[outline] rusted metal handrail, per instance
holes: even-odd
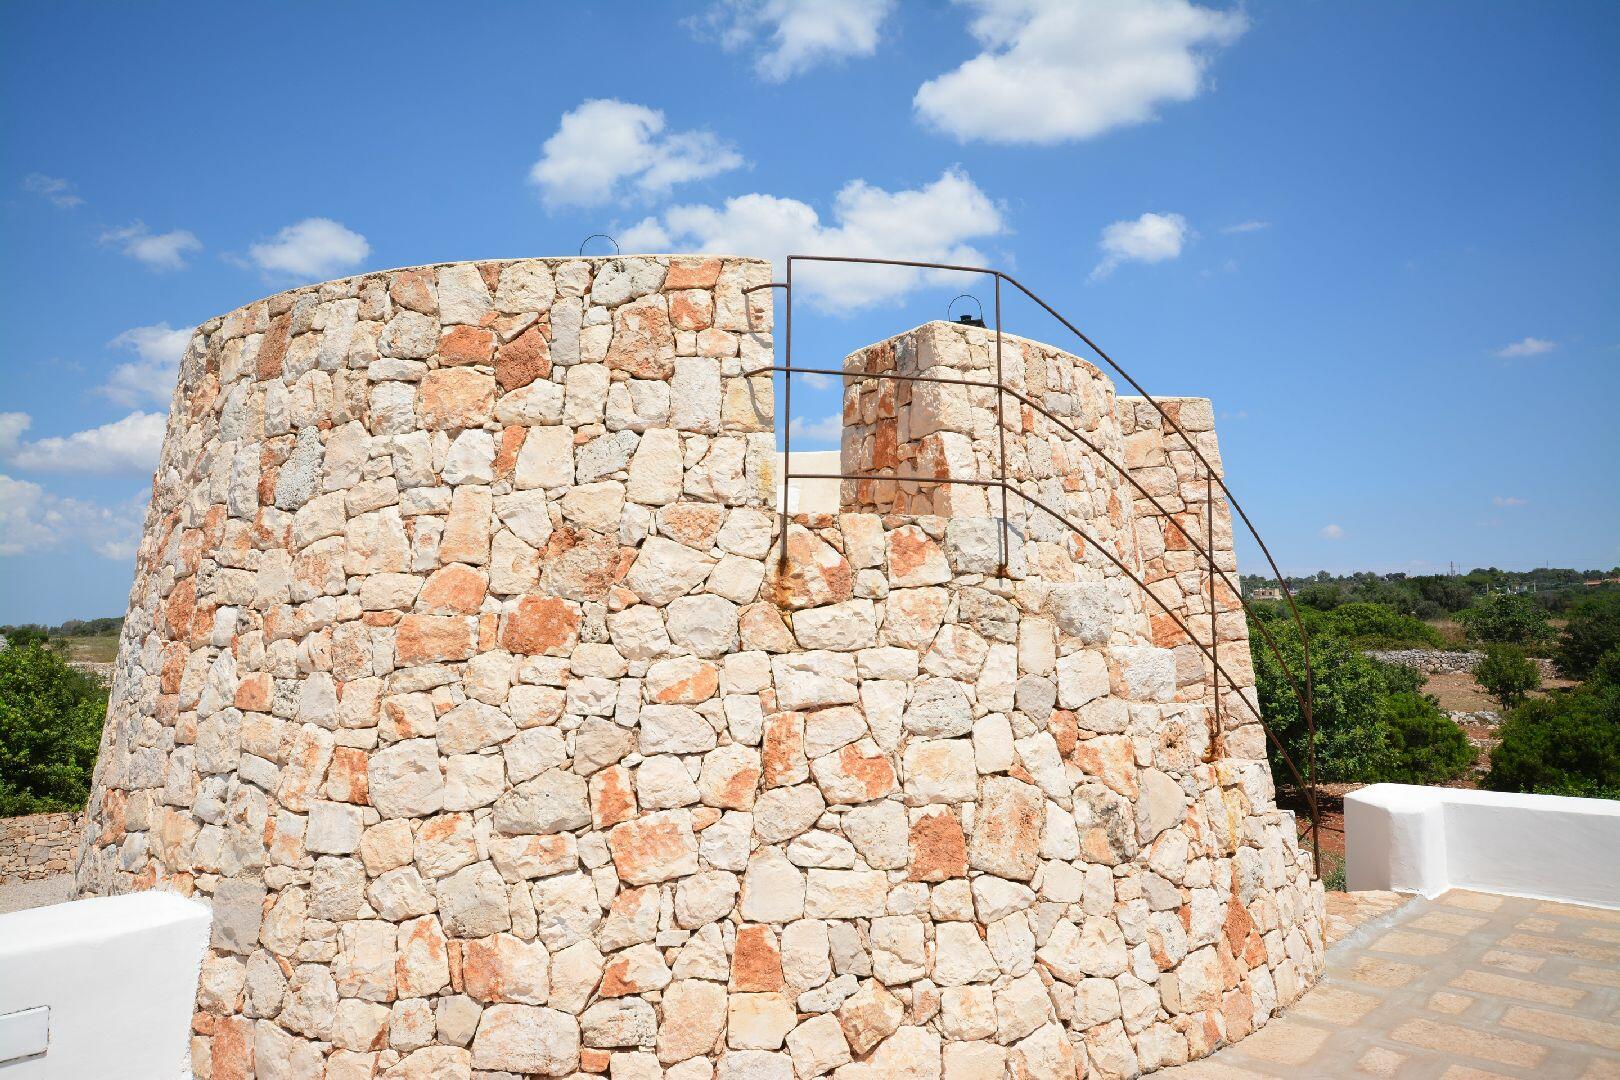
[[[1220,736],[1220,679],[1224,674],[1232,687],[1238,685],[1219,662],[1215,577],[1225,582],[1246,614],[1254,614],[1238,583],[1217,565],[1213,551],[1214,485],[1218,485],[1262,551],[1280,583],[1301,640],[1306,685],[1302,688],[1264,620],[1252,619],[1291,687],[1307,722],[1307,766],[1304,778],[1256,705],[1241,694],[1305,795],[1310,816],[1314,868],[1320,877],[1320,822],[1315,787],[1314,683],[1310,661],[1308,635],[1283,575],[1251,520],[1190,435],[1132,376],[1073,324],[1017,280],[995,269],[932,262],[856,257],[797,255],[787,257],[787,280],[744,288],[745,295],[764,288],[783,288],[787,293],[783,366],[767,365],[739,373],[746,377],[770,371],[785,373],[784,488],[781,510],[781,561],[786,563],[788,522],[787,485],[792,479],[885,480],[962,484],[1001,488],[1002,572],[1006,573],[1010,527],[1007,501],[1009,489],[1066,526],[1098,550],[1151,597],[1211,663],[1214,682],[1214,717],[1211,752]],[[995,292],[995,382],[894,373],[795,368],[792,362],[792,282],[794,261],[898,266],[992,275]],[[791,389],[793,373],[940,383],[996,390],[998,442],[998,481],[984,481],[874,474],[796,474],[791,467]],[[1201,547],[1184,526],[1124,467],[1079,431],[1021,392],[1005,385],[1002,357],[1001,284],[1003,278],[1070,330],[1146,400],[1204,467],[1206,486],[1206,547]],[[1206,650],[1186,624],[1138,576],[1071,521],[1006,481],[1006,436],[1002,404],[1008,393],[1080,441],[1130,483],[1205,560],[1209,570],[1211,647]],[[750,330],[754,330],[751,305],[744,304]]]

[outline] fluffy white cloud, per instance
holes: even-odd
[[[894,0],[724,0],[714,5],[699,25],[717,33],[722,46],[732,50],[758,46],[755,67],[761,77],[778,83],[824,63],[875,54],[883,25],[894,9]]]
[[[1494,496],[1492,500],[1494,506],[1501,508],[1516,507],[1527,505],[1528,500],[1521,498],[1509,496]]]
[[[118,404],[133,408],[148,402],[167,406],[175,388],[177,367],[192,334],[191,328],[171,328],[165,323],[133,328],[120,334],[109,343],[109,347],[132,350],[138,359],[117,365],[97,392]]]
[[[24,189],[41,197],[60,209],[70,209],[82,204],[84,200],[72,191],[72,185],[67,179],[51,177],[40,173],[33,173],[25,177],[22,185]]]
[[[165,233],[152,233],[142,221],[138,220],[125,227],[105,231],[99,239],[102,244],[118,247],[126,256],[133,258],[154,269],[168,270],[185,268],[187,255],[202,250],[202,244],[194,234],[187,230],[176,230]]]
[[[111,508],[75,499],[55,496],[36,483],[0,474],[0,556],[15,556],[52,548],[67,542],[81,543],[106,558],[120,560],[131,558],[137,550],[147,495],[143,493]]]
[[[0,413],[0,454],[11,466],[28,471],[113,473],[130,471],[151,472],[158,460],[166,423],[165,414],[136,411],[117,421],[68,435],[25,441],[20,437],[31,425],[31,418],[25,413]]]
[[[556,132],[543,144],[541,158],[531,167],[529,180],[538,187],[547,206],[597,205],[624,197],[627,190],[646,196],[661,194],[680,183],[703,179],[737,168],[745,162],[737,151],[712,133],[700,131],[667,132],[664,114],[657,109],[613,99],[592,99],[563,115]]]
[[[1156,263],[1178,257],[1189,234],[1187,222],[1180,214],[1143,213],[1138,219],[1116,222],[1105,227],[1098,245],[1105,255],[1091,273],[1090,280],[1095,281],[1105,278],[1124,262]]]
[[[1094,137],[1113,128],[1152,120],[1160,103],[1188,101],[1204,90],[1211,51],[1240,37],[1248,23],[1242,12],[1210,10],[1182,0],[958,0],[977,12],[969,26],[984,50],[954,70],[921,85],[913,105],[924,123],[964,141],[976,139],[1002,143],[1049,143]]]
[[[1319,534],[1322,538],[1330,540],[1337,540],[1341,539],[1346,535],[1344,530],[1339,524],[1328,524],[1320,529]]]
[[[1557,342],[1528,336],[1519,341],[1512,343],[1497,350],[1495,355],[1504,358],[1523,358],[1543,354],[1553,350],[1557,347]]]
[[[835,384],[835,377],[813,372],[808,372],[801,376],[804,382],[813,389],[823,390],[832,388]]]
[[[840,444],[844,425],[840,414],[832,414],[813,420],[807,420],[802,417],[793,417],[789,428],[794,439],[806,439],[814,443],[829,443],[835,446]]]
[[[728,199],[720,206],[689,205],[670,208],[659,218],[649,217],[623,234],[626,251],[701,251],[752,255],[772,259],[781,274],[787,254],[814,254],[898,258],[982,265],[986,256],[965,241],[1000,234],[1005,227],[1000,209],[962,170],[953,168],[922,188],[890,192],[859,179],[848,182],[833,199],[833,223],[823,223],[814,207],[800,201],[756,192]],[[794,285],[812,303],[825,310],[852,310],[897,299],[927,281],[951,280],[952,275],[899,267],[799,264]]]
[[[251,245],[248,254],[253,263],[267,274],[319,279],[331,277],[340,271],[354,267],[367,257],[371,249],[365,237],[328,218],[312,217],[283,228],[269,241]]]

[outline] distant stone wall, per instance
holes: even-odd
[[[80,838],[84,814],[75,812],[64,812],[0,819],[0,883],[40,879],[72,871],[76,844]]]
[[[1422,649],[1405,649],[1401,650],[1368,650],[1365,655],[1380,661],[1415,669],[1428,674],[1471,673],[1484,657],[1484,652]],[[1542,679],[1558,678],[1559,674],[1555,662],[1549,658],[1531,658],[1536,665]]]

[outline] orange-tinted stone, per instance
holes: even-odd
[[[439,349],[440,365],[446,367],[488,364],[494,351],[494,334],[491,330],[465,325],[458,325],[447,329],[441,337]]]
[[[369,803],[368,771],[368,756],[365,750],[351,747],[335,747],[327,776],[326,796],[334,801],[365,805]]]
[[[911,862],[908,875],[911,881],[938,882],[953,878],[965,877],[967,873],[967,859],[965,835],[955,814],[946,811],[923,814],[912,824],[910,832]]]
[[[551,375],[549,344],[541,326],[535,324],[512,340],[501,344],[496,351],[495,364],[495,375],[502,391],[509,392]]]
[[[436,571],[428,578],[417,599],[417,608],[432,614],[476,614],[485,599],[487,591],[487,576],[460,563],[452,563]]]
[[[172,589],[166,602],[165,615],[168,622],[172,639],[181,642],[189,640],[196,603],[195,588],[195,578],[187,577],[176,583]]]
[[[431,370],[422,380],[419,394],[418,421],[423,428],[433,430],[474,428],[482,426],[492,413],[495,396],[495,382],[492,377],[467,367]]]
[[[437,309],[432,290],[432,276],[429,270],[405,270],[393,275],[389,290],[390,298],[400,306],[425,315],[436,315]]]
[[[473,626],[466,618],[413,614],[402,617],[396,631],[395,649],[398,662],[403,665],[466,660],[472,656],[474,649]]]
[[[273,681],[268,673],[257,672],[244,675],[238,684],[233,701],[234,708],[246,712],[264,712],[269,710],[273,693]]]
[[[737,992],[777,992],[784,987],[784,979],[780,953],[774,932],[769,925],[746,925],[738,928],[731,970],[731,990]]]
[[[581,618],[576,605],[555,597],[526,596],[520,600],[516,610],[507,616],[500,635],[501,645],[514,653],[567,655],[577,641]]]
[[[590,787],[593,821],[596,829],[604,829],[632,819],[637,811],[637,803],[629,770],[622,766],[615,765],[596,774],[591,780]]]
[[[665,291],[712,288],[717,282],[721,267],[721,261],[717,259],[672,259],[667,272],[663,287]]]
[[[261,380],[281,378],[289,337],[290,316],[283,314],[272,321],[260,344],[256,359],[256,375]]]
[[[492,468],[497,479],[510,479],[515,468],[515,464],[528,432],[528,428],[514,425],[503,430],[498,451]]]
[[[803,716],[797,713],[777,713],[766,717],[763,731],[762,777],[766,788],[796,783],[805,778],[807,766],[803,741]]]

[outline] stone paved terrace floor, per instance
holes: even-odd
[[[1170,1080],[1242,1080],[1246,1078],[1373,1077],[1406,1080],[1491,1080],[1500,1076],[1544,1080],[1620,1078],[1620,912],[1455,890],[1433,901],[1418,899],[1386,909],[1332,947],[1324,979],[1284,1015],[1240,1043],[1198,1062],[1156,1074]]]

